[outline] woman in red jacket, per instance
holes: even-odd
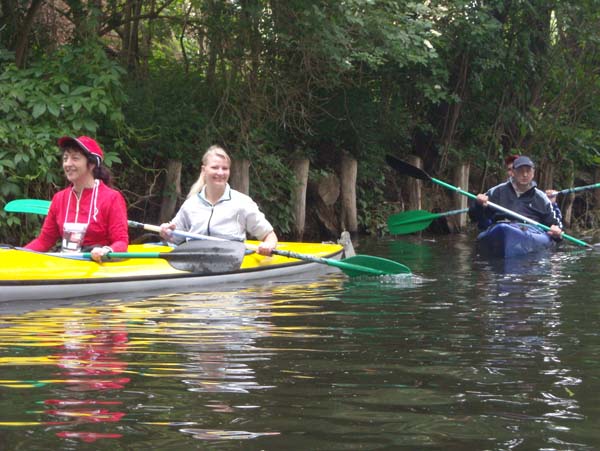
[[[110,172],[102,165],[103,151],[95,140],[86,136],[74,137],[62,137],[57,142],[63,153],[63,168],[65,175],[71,186],[55,194],[39,236],[24,247],[28,249],[44,252],[48,251],[62,238],[61,251],[68,252],[90,251],[93,259],[100,262],[103,256],[110,252],[126,252],[128,244],[128,230],[126,204],[120,192],[110,187]]]

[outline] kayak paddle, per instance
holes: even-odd
[[[408,211],[392,215],[388,218],[387,223],[389,231],[393,234],[408,234],[424,230],[432,223],[432,221],[439,218],[468,212],[468,209],[461,209],[459,210],[454,210],[442,213],[433,213],[423,210],[418,210]]]
[[[31,213],[43,215],[47,214],[51,203],[49,200],[31,199],[17,199],[9,202],[5,205],[4,210],[8,212],[25,213]]]
[[[382,258],[365,255],[358,255],[346,259],[338,260],[318,257],[281,250],[274,249],[274,254],[296,259],[325,264],[331,266],[337,267],[350,276],[354,276],[367,274],[374,275],[411,274],[410,269],[406,266],[394,261]],[[5,210],[13,212],[46,214],[51,201],[31,199],[21,199],[19,200],[14,200],[6,204]],[[171,231],[175,235],[196,240],[227,242],[228,240],[202,235],[179,231]],[[128,223],[130,227],[138,228],[159,233],[161,228],[155,225],[145,224],[130,220]],[[121,258],[112,253],[110,255],[116,258]]]
[[[387,155],[386,160],[389,165],[399,173],[423,180],[427,180],[459,193],[473,199],[477,199],[477,196],[433,177],[432,177],[423,170],[391,155]],[[494,203],[488,201],[487,205],[508,215],[522,221],[539,227],[544,230],[549,231],[550,227],[547,226],[520,214]],[[562,236],[567,239],[581,246],[593,248],[590,244],[584,242],[563,232]]]
[[[196,273],[211,274],[216,274],[234,271],[239,269],[245,254],[246,248],[243,243],[234,241],[196,241],[183,243],[175,248],[170,252],[110,252],[103,257],[104,262],[114,259],[164,259],[175,269]],[[80,253],[53,253],[49,255],[68,258],[91,259],[91,252],[84,252]]]
[[[358,255],[340,260],[312,256],[284,250],[274,249],[273,254],[295,259],[319,263],[339,268],[345,273],[351,277],[363,275],[376,275],[411,274],[410,269],[406,266],[394,261],[382,258],[365,255]],[[231,242],[229,240],[193,233],[180,231],[175,231],[171,232],[178,236],[189,238],[193,240],[207,240],[223,242]],[[160,227],[155,225],[145,224],[132,221],[128,221],[130,226],[156,232],[160,232]],[[257,250],[254,246],[246,245],[248,249]]]

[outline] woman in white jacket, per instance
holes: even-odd
[[[203,156],[200,176],[189,192],[187,199],[181,207],[175,217],[170,222],[161,225],[161,236],[165,239],[174,241],[175,237],[169,231],[177,230],[232,240],[242,241],[246,239],[246,233],[262,241],[256,250],[259,254],[268,256],[277,245],[278,239],[271,225],[257,205],[250,197],[231,188],[228,183],[230,172],[231,160],[225,150],[218,146],[211,146]]]

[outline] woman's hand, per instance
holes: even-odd
[[[260,254],[261,255],[267,256],[271,256],[272,252],[275,248],[275,246],[265,242],[261,242],[258,246],[256,252]]]
[[[175,230],[176,227],[175,224],[169,223],[164,223],[160,225],[160,237],[167,241],[172,241],[172,236],[171,231]]]
[[[272,231],[264,237],[263,241],[258,245],[256,252],[261,255],[268,256],[272,256],[272,251],[277,247],[278,239],[274,231]]]
[[[108,246],[105,246],[101,247],[94,247],[91,251],[91,258],[95,261],[99,263],[103,262],[102,261],[102,258],[112,252],[112,248]]]

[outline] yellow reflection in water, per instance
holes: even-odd
[[[226,392],[243,393],[272,388],[258,383],[252,363],[257,360],[268,360],[274,351],[258,346],[257,340],[267,337],[283,335],[312,336],[309,326],[275,326],[270,319],[276,316],[327,315],[319,310],[324,301],[335,300],[346,278],[335,277],[325,281],[294,285],[273,285],[229,292],[194,293],[158,296],[136,302],[107,301],[99,305],[75,304],[14,315],[0,315],[0,363],[4,376],[0,381],[1,390],[42,391],[45,399],[38,401],[40,395],[32,395],[29,404],[36,403],[37,409],[24,407],[21,412],[3,413],[13,418],[0,418],[0,427],[57,426],[78,429],[54,433],[58,437],[91,442],[102,439],[119,439],[122,433],[99,433],[87,428],[99,423],[107,424],[128,420],[148,425],[169,426],[176,424],[194,426],[196,422],[146,421],[137,414],[134,419],[128,411],[131,407],[119,398],[121,392],[150,394],[154,388],[150,381],[159,378],[175,393],[180,395],[181,391],[208,393]],[[278,432],[263,433],[231,430],[184,429],[180,431],[201,440],[220,439],[248,439]],[[204,406],[216,412],[233,412],[237,407],[213,401]],[[14,420],[24,416],[36,416],[39,421]],[[142,403],[135,408],[143,411],[146,406]]]

